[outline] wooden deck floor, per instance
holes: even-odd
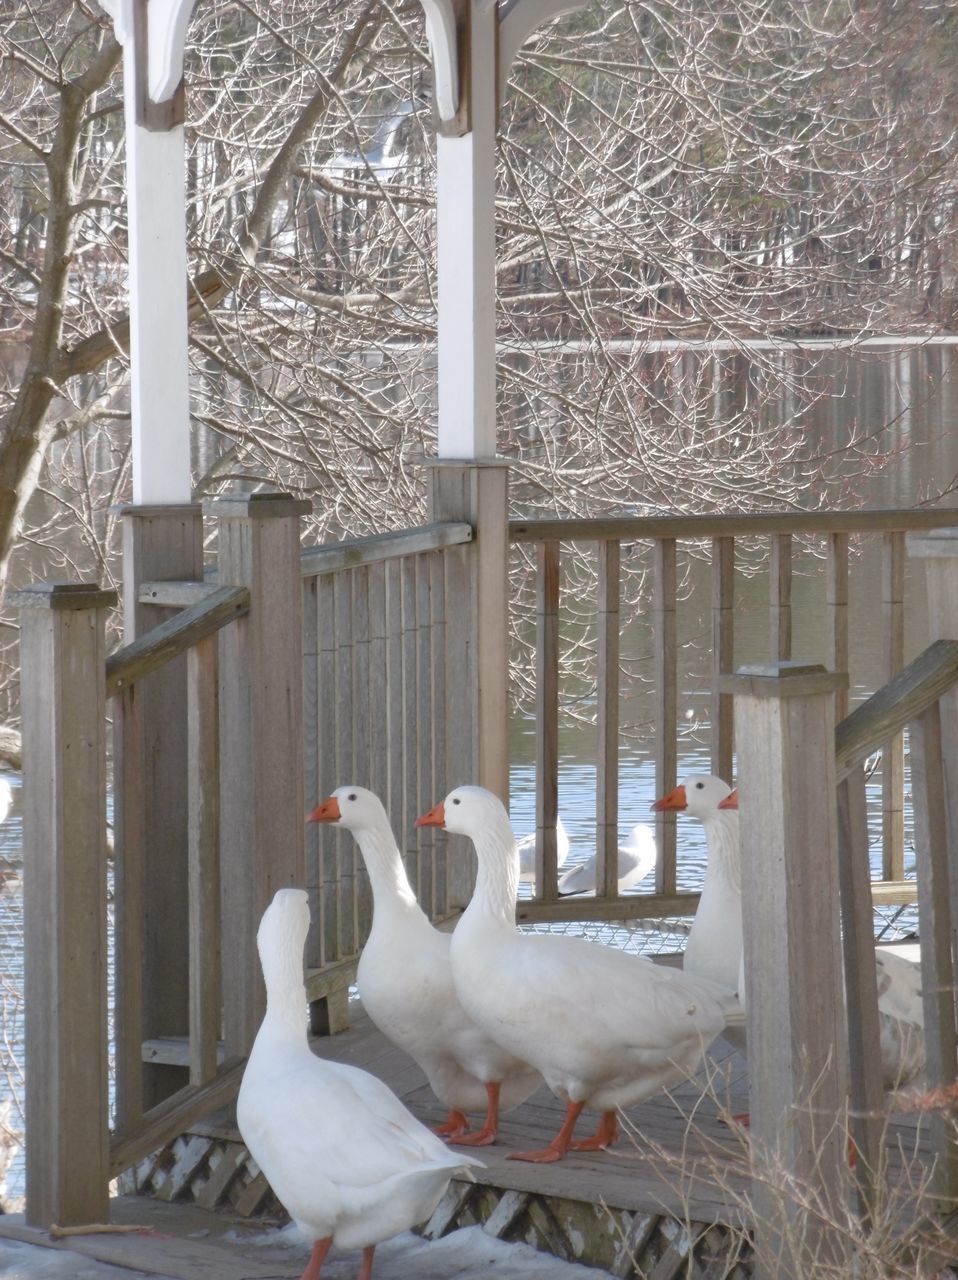
[[[724,1123],[720,1116],[747,1111],[747,1075],[741,1055],[719,1040],[700,1076],[677,1089],[671,1097],[662,1095],[628,1112],[628,1127],[612,1151],[573,1154],[558,1165],[536,1165],[508,1160],[508,1152],[545,1146],[559,1130],[565,1107],[544,1087],[520,1107],[502,1117],[499,1141],[493,1146],[472,1152],[487,1165],[478,1180],[496,1188],[598,1204],[633,1213],[667,1213],[700,1222],[742,1222],[743,1214],[729,1199],[738,1197],[740,1207],[747,1197],[747,1137],[738,1126]],[[321,1042],[323,1055],[370,1070],[388,1083],[419,1118],[432,1125],[446,1119],[418,1066],[375,1029],[356,1002],[349,1007],[355,1012],[351,1031]],[[599,1117],[587,1111],[580,1121],[579,1136],[587,1136]]]
[[[630,1111],[626,1130],[612,1152],[575,1153],[560,1164],[541,1166],[507,1160],[509,1151],[545,1145],[560,1127],[563,1109],[545,1088],[503,1119],[498,1143],[475,1153],[486,1163],[475,1184],[454,1183],[425,1231],[436,1237],[455,1227],[480,1222],[490,1234],[530,1243],[570,1261],[577,1260],[622,1277],[748,1276],[748,1262],[726,1263],[749,1220],[748,1131],[723,1119],[747,1107],[747,1075],[742,1056],[721,1040],[713,1046],[704,1069],[669,1097],[662,1095]],[[88,1257],[180,1280],[222,1280],[238,1276],[278,1280],[297,1275],[302,1262],[283,1252],[244,1254],[241,1270],[236,1270],[236,1248],[222,1234],[238,1221],[186,1205],[161,1204],[146,1198],[124,1197],[114,1202],[113,1221],[146,1223],[164,1233],[162,1237],[99,1236],[68,1243]],[[445,1118],[417,1065],[383,1038],[354,1001],[350,1031],[316,1043],[322,1055],[363,1067],[386,1081],[424,1122],[436,1123]],[[914,1118],[903,1115],[889,1126],[888,1148],[893,1177],[902,1180],[922,1146]],[[0,1235],[38,1243],[47,1237],[0,1217]],[[713,1266],[691,1261],[706,1246],[716,1260]],[[216,1136],[239,1142],[239,1134],[219,1128]],[[586,1114],[581,1125],[585,1134],[594,1118]]]

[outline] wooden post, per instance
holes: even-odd
[[[27,1171],[26,1175],[26,1217],[31,1226],[105,1221],[109,1210],[106,856],[106,758],[104,610],[116,604],[116,593],[90,585],[38,585],[12,594],[11,603],[20,609],[22,740],[25,807],[23,822],[24,870]]]
[[[498,461],[459,463],[440,460],[430,465],[429,520],[469,520],[475,531],[474,540],[445,552],[446,639],[445,652],[446,779],[449,787],[475,782],[490,789],[508,803],[509,772],[508,723],[508,465]],[[472,888],[471,859],[450,854],[449,906],[465,905]]]
[[[303,748],[303,613],[299,517],[310,510],[310,504],[282,494],[254,493],[214,498],[207,507],[219,524],[219,585],[249,587],[251,597],[250,613],[225,630],[220,641],[220,727],[222,942],[225,1049],[227,1056],[248,1054],[265,1009],[265,994],[259,970],[255,938],[261,916],[278,887],[305,886]]]
[[[117,922],[116,933],[117,1128],[121,1132],[137,1124],[142,1113],[188,1082],[184,1068],[141,1061],[143,1040],[187,1034],[189,1027],[189,838],[187,702],[187,664],[185,656],[171,662],[123,694],[123,711],[116,719],[114,763]],[[123,571],[124,639],[127,644],[178,613],[178,609],[139,602],[141,582],[203,580],[202,508],[192,504],[166,507],[132,506],[123,510]]]
[[[742,841],[742,879],[746,892],[743,915],[746,976],[754,1219],[758,1260],[755,1275],[800,1280],[831,1264],[840,1273],[844,1255],[843,1235],[832,1225],[842,1221],[848,1196],[845,1111],[847,1082],[839,909],[834,741],[834,692],[849,679],[816,666],[774,663],[744,668],[721,684],[734,695]]]

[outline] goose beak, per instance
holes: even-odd
[[[417,828],[430,826],[443,828],[445,825],[444,805],[441,801],[432,809],[427,813],[421,816],[416,820],[415,825]]]
[[[336,797],[330,796],[314,809],[307,817],[307,822],[323,822],[330,823],[339,821],[342,815]]]
[[[735,789],[719,803],[718,808],[721,810],[738,810],[739,806],[737,789]]]
[[[687,809],[687,799],[684,785],[679,785],[663,797],[652,803],[651,808],[655,812],[678,811]]]

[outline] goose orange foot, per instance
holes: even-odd
[[[591,1137],[570,1142],[570,1149],[579,1151],[604,1150],[613,1145],[618,1137],[618,1125],[616,1111],[607,1111],[602,1113],[599,1126],[595,1134]]]
[[[536,1163],[551,1163],[563,1160],[570,1149],[575,1125],[584,1106],[584,1102],[568,1102],[566,1112],[566,1116],[560,1131],[548,1146],[538,1150],[522,1152],[510,1152],[507,1159]]]
[[[498,1121],[500,1086],[499,1082],[485,1084],[488,1101],[487,1113],[483,1126],[479,1131],[472,1133],[466,1132],[460,1135],[449,1134],[449,1142],[454,1145],[475,1146],[482,1146],[489,1145],[495,1141],[498,1134]]]
[[[469,1132],[470,1127],[468,1119],[462,1112],[450,1109],[445,1122],[433,1128],[433,1132],[438,1136],[450,1139],[456,1139]]]

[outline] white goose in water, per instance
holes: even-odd
[[[566,1103],[566,1119],[557,1137],[543,1150],[510,1153],[510,1158],[540,1162],[560,1161],[570,1149],[602,1149],[615,1141],[618,1108],[631,1106],[678,1082],[697,1068],[709,1043],[737,1013],[737,1003],[713,985],[601,944],[559,935],[520,933],[515,924],[516,873],[515,840],[505,808],[496,796],[481,787],[459,787],[417,821],[471,837],[479,862],[475,892],[453,935],[450,955],[456,990],[467,1013],[505,1047],[540,1070],[552,1092]],[[586,1104],[603,1113],[595,1136],[575,1143],[572,1136],[577,1119]]]
[[[536,832],[521,837],[517,843],[517,850],[519,857],[519,881],[534,884],[536,877],[535,861],[536,847]],[[570,852],[570,840],[561,818],[556,818],[556,864],[558,869],[563,866]]]
[[[618,892],[622,893],[641,881],[655,866],[656,848],[654,835],[646,825],[639,824],[634,827],[627,844],[617,846],[617,858]],[[584,862],[571,868],[560,879],[557,887],[559,895],[584,894],[595,894],[597,882],[597,852]]]
[[[309,820],[340,825],[350,830],[360,847],[372,888],[374,907],[372,928],[359,960],[357,984],[364,1008],[375,1025],[422,1067],[436,1096],[449,1110],[448,1120],[436,1131],[458,1144],[487,1145],[497,1137],[499,1112],[520,1104],[543,1083],[539,1073],[489,1038],[469,1017],[456,996],[449,959],[451,936],[434,928],[416,900],[382,802],[372,792],[356,786],[341,786],[309,815]],[[466,1112],[486,1110],[485,1122],[478,1132],[470,1133]]]
[[[264,914],[256,937],[267,991],[267,1010],[247,1063],[237,1102],[237,1121],[243,1139],[276,1194],[302,1232],[315,1242],[302,1280],[318,1280],[326,1254],[332,1245],[364,1249],[359,1280],[371,1280],[374,1245],[426,1219],[438,1204],[452,1176],[477,1160],[452,1151],[413,1117],[384,1083],[360,1069],[322,1059],[311,1052],[306,1035],[306,999],[303,981],[303,952],[309,921],[307,894],[300,889],[279,889]]]

